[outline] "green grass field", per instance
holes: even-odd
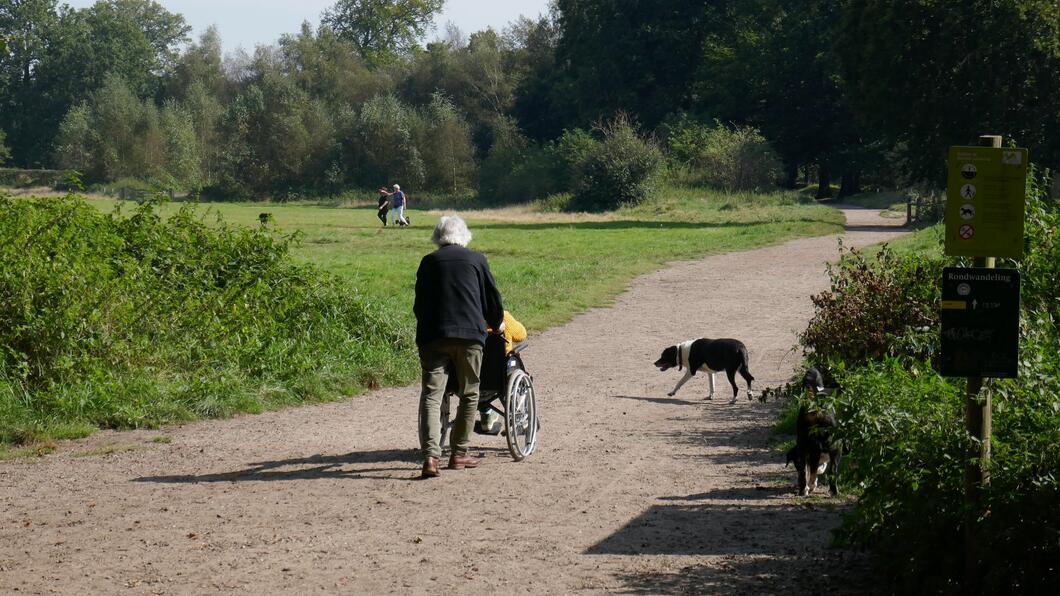
[[[679,188],[663,191],[651,203],[604,214],[558,213],[547,204],[461,211],[475,235],[470,247],[487,254],[507,306],[533,333],[561,324],[587,308],[606,304],[637,275],[664,266],[666,262],[765,246],[798,237],[841,232],[843,221],[841,212],[790,193],[729,195]],[[321,379],[273,379],[228,367],[209,379],[208,391],[193,394],[165,374],[157,377],[162,385],[129,391],[91,386],[81,401],[70,401],[62,390],[32,409],[11,401],[6,415],[0,407],[0,429],[11,445],[0,440],[0,459],[40,454],[34,445],[49,445],[49,440],[85,436],[101,426],[123,428],[159,425],[174,421],[274,409],[295,403],[338,399],[376,385],[414,382],[417,368],[411,349],[381,355],[362,354],[346,363],[334,361]],[[412,308],[416,270],[423,255],[435,249],[429,235],[443,211],[411,210],[411,228],[383,228],[375,216],[375,205],[336,202],[332,204],[208,203],[194,205],[195,216],[208,225],[220,220],[247,227],[259,227],[259,213],[271,213],[273,234],[298,236],[292,256],[346,280],[357,292],[349,298],[393,322],[397,336],[411,338],[415,329]],[[105,213],[118,209],[129,214],[136,205],[93,195],[88,202]],[[184,362],[171,372],[179,377],[201,363]],[[164,216],[183,207],[178,203],[165,203],[157,209]],[[369,362],[390,364],[387,371],[360,369]],[[135,370],[148,384],[154,373]]]
[[[726,195],[693,189],[669,189],[649,204],[601,215],[544,213],[525,207],[462,212],[474,236],[470,247],[487,255],[505,300],[505,306],[534,332],[562,323],[584,309],[608,302],[635,276],[658,267],[667,262],[754,248],[798,237],[836,233],[842,229],[842,213],[789,193]],[[434,249],[429,235],[442,212],[413,209],[409,212],[413,225],[407,228],[382,227],[375,215],[375,205],[337,206],[255,203],[205,203],[199,207],[206,222],[218,217],[240,225],[257,226],[259,213],[271,212],[275,231],[301,234],[295,256],[351,281],[382,310],[413,328],[412,304],[416,270],[421,257]],[[115,208],[116,200],[94,200],[104,210]],[[176,209],[176,205],[165,205],[164,210]]]

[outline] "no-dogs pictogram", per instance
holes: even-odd
[[[958,232],[960,237],[965,240],[969,240],[973,237],[975,233],[975,228],[971,225],[965,224],[960,227]]]

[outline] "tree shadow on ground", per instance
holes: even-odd
[[[319,454],[307,457],[252,463],[243,469],[227,472],[196,475],[167,475],[136,478],[132,481],[172,484],[220,482],[309,480],[324,479],[411,480],[417,477],[422,459],[419,451],[415,449],[357,451],[342,455],[325,456]],[[474,448],[476,452],[502,452],[507,453],[507,449],[495,448]]]
[[[720,504],[694,503],[653,506],[611,535],[585,551],[586,555],[680,555],[713,558],[704,563],[686,567],[675,572],[661,571],[625,573],[617,577],[624,587],[615,592],[631,594],[700,594],[797,593],[861,594],[871,592],[867,555],[850,550],[824,547],[829,541],[829,532],[839,525],[840,517],[836,507],[819,507],[808,501],[780,504],[785,488],[752,493],[726,490],[683,497],[678,496],[663,498],[671,501],[713,499],[726,501]]]
[[[881,588],[871,580],[870,562],[867,556],[848,551],[829,551],[814,557],[809,556],[779,560],[770,558],[751,558],[724,560],[714,564],[702,564],[690,565],[673,572],[635,572],[618,575],[618,579],[624,587],[614,591],[619,594],[680,594],[697,595],[702,594],[725,595],[770,594],[826,594],[833,596],[883,594]]]

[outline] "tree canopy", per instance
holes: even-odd
[[[635,134],[663,150],[670,168],[688,172],[687,180],[746,179],[704,170],[733,157],[716,154],[723,146],[772,172],[779,157],[784,186],[814,179],[824,197],[838,180],[845,195],[865,183],[895,185],[901,178],[938,184],[947,145],[971,143],[981,133],[997,133],[1031,149],[1036,162],[1056,168],[1060,159],[1060,5],[1052,0],[968,0],[959,11],[939,0],[677,0],[662,4],[623,0],[555,0],[548,16],[519,20],[502,29],[463,32],[451,25],[437,39],[425,40],[443,0],[339,0],[323,13],[320,28],[308,25],[252,52],[225,52],[218,31],[209,28],[191,42],[184,18],[149,0],[101,0],[84,9],[72,9],[53,0],[0,0],[0,130],[9,163],[26,168],[81,164],[91,184],[127,175],[230,196],[375,187],[391,176],[451,192],[477,188],[524,199],[574,188],[573,165],[602,139],[605,124],[621,116]]]

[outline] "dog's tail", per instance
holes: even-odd
[[[789,464],[795,462],[797,450],[797,446],[788,450],[786,457],[785,468]]]
[[[745,346],[741,345],[739,348],[740,360],[741,358],[740,369],[741,374],[746,380],[749,383],[755,380],[749,369],[749,355]]]

